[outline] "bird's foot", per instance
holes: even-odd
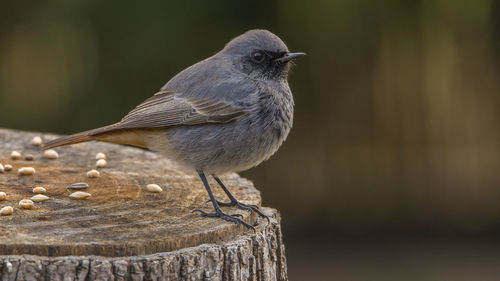
[[[250,213],[255,212],[260,216],[267,219],[268,222],[271,222],[270,221],[269,217],[259,210],[259,208],[257,205],[249,204],[245,204],[238,201],[225,202],[221,202],[217,201],[217,202],[219,206],[230,207],[234,207],[236,206],[237,208],[245,210],[250,211]]]
[[[214,213],[208,213],[200,209],[196,209],[191,212],[200,212],[203,217],[218,217],[224,220],[235,223],[237,225],[241,224],[248,228],[249,229],[251,229],[255,231],[255,228],[249,224],[245,222],[239,218],[237,217],[242,217],[242,215],[238,214],[233,214],[229,215],[224,213],[220,210],[219,210]]]

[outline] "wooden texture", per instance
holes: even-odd
[[[201,217],[198,213],[190,213],[197,207],[211,212],[212,207],[207,195],[197,175],[185,173],[168,160],[156,154],[135,148],[101,143],[86,143],[56,149],[60,157],[55,160],[44,159],[38,148],[30,145],[31,138],[39,134],[45,141],[56,137],[51,135],[0,129],[0,163],[13,165],[14,169],[9,172],[0,173],[0,191],[7,192],[7,199],[0,202],[0,207],[9,205],[14,207],[14,215],[0,217],[0,280],[287,280],[286,263],[281,235],[279,216],[276,210],[263,208],[264,212],[272,217],[270,223],[249,212],[232,208],[223,208],[228,213],[241,213],[244,220],[256,226],[256,232],[219,219]],[[251,182],[233,173],[221,178],[237,198],[246,203],[261,205],[260,195]],[[50,199],[36,204],[32,210],[18,208],[18,201],[33,196],[32,188],[36,186],[44,186]],[[85,182],[90,185],[86,191],[93,195],[87,200],[71,200],[66,186],[77,182]],[[92,179],[86,177],[86,171],[95,168],[95,156],[98,151],[107,154],[108,167],[100,169],[101,177]],[[34,154],[34,161],[11,160],[9,156],[12,150]],[[17,168],[30,166],[37,170],[34,176],[17,176]],[[156,183],[164,189],[162,193],[148,193],[144,188],[149,183]],[[212,179],[211,185],[217,198],[226,202],[225,195]]]

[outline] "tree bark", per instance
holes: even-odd
[[[87,143],[56,149],[60,157],[55,160],[44,159],[42,152],[30,144],[31,138],[39,134],[44,140],[53,139],[55,135],[0,129],[0,163],[13,165],[13,171],[0,173],[0,190],[7,193],[7,199],[0,202],[0,208],[8,205],[14,207],[14,213],[9,216],[0,216],[0,280],[287,280],[286,260],[280,225],[279,213],[275,209],[261,208],[270,218],[269,222],[254,214],[234,208],[224,208],[225,213],[240,213],[244,220],[255,226],[256,232],[216,218],[205,218],[191,211],[198,208],[211,211],[211,204],[201,182],[196,175],[187,173],[177,168],[171,161],[151,152],[129,147],[100,143]],[[237,198],[246,203],[261,205],[260,195],[251,182],[233,173],[221,178]],[[33,197],[32,189],[36,186],[42,186],[47,189],[49,200],[35,204],[34,208],[29,210],[18,207],[19,200]],[[86,182],[89,186],[85,191],[93,195],[87,200],[73,200],[68,196],[71,192],[65,187],[76,182]],[[86,177],[86,172],[94,168],[96,152],[103,152],[107,155],[108,167],[100,169],[101,177],[93,179]],[[18,150],[24,157],[27,153],[34,155],[34,161],[12,160],[9,156],[12,150]],[[22,167],[33,167],[37,172],[31,176],[17,176],[17,169]],[[162,193],[150,193],[145,190],[145,185],[155,183],[164,188]],[[228,200],[212,179],[210,183],[218,200]]]

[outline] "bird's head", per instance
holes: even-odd
[[[272,33],[266,30],[251,30],[231,40],[219,54],[230,60],[233,65],[238,69],[248,75],[255,78],[272,79],[286,79],[292,60],[306,54],[301,52],[295,53],[291,53],[283,41],[278,37]]]

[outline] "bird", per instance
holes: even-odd
[[[256,166],[273,155],[287,138],[293,123],[294,100],[288,82],[288,76],[294,59],[304,56],[305,52],[290,52],[284,42],[269,30],[255,29],[246,32],[232,39],[218,52],[212,56],[184,69],[173,77],[155,94],[137,106],[118,122],[110,125],[58,138],[44,144],[43,150],[56,147],[91,141],[98,141],[130,145],[145,148],[160,153],[180,165],[182,169],[197,172],[208,194],[215,212],[211,213],[198,209],[192,211],[198,212],[204,217],[216,217],[255,230],[253,226],[242,220],[241,215],[224,213],[220,207],[233,206],[250,212],[254,211],[263,217],[269,219],[257,206],[243,203],[237,200],[218,176],[230,172],[240,172]],[[229,198],[229,202],[216,201],[206,175],[212,176]]]

